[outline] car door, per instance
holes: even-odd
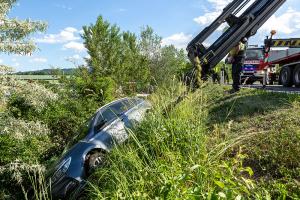
[[[126,113],[124,117],[125,119],[123,120],[127,128],[132,128],[137,124],[141,122],[144,117],[144,116],[149,108],[150,110],[150,106],[145,100],[138,98],[134,98],[129,100],[129,103],[132,105],[130,110]]]
[[[110,143],[110,147],[114,142],[118,144],[124,142],[128,137],[128,135],[125,129],[124,118],[123,114],[128,110],[127,105],[128,99],[124,99],[110,105],[105,109],[102,111],[100,111],[97,121],[95,124],[94,133],[95,131],[95,140],[99,140],[101,141],[106,140],[103,142],[107,143],[105,144]]]

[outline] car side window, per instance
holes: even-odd
[[[99,132],[107,123],[119,117],[134,106],[135,105],[126,99],[119,102],[113,104],[104,109],[105,110],[100,111],[95,127],[95,132]]]
[[[101,128],[103,128],[106,123],[114,119],[115,117],[116,119],[116,116],[110,108],[109,107],[105,109],[106,110],[100,111],[100,112],[95,125],[94,131],[97,132],[101,130]]]

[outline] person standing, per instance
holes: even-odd
[[[232,64],[232,80],[233,78],[232,90],[229,91],[229,93],[234,93],[239,91],[240,89],[240,77],[242,70],[243,64],[244,66],[246,48],[247,40],[247,38],[243,38],[230,52],[227,59],[227,62]]]
[[[222,69],[222,65],[220,62],[212,71],[212,79],[213,83],[220,83],[220,79],[221,80],[220,76]]]

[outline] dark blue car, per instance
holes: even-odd
[[[149,102],[140,98],[125,98],[113,102],[100,108],[81,128],[78,135],[74,138],[74,142],[71,142],[71,147],[60,160],[54,169],[52,169],[50,173],[51,185],[51,193],[53,199],[66,199],[82,190],[86,183],[86,179],[95,169],[103,164],[106,155],[114,146],[123,142],[129,137],[128,130],[141,121],[146,113],[151,107]]]

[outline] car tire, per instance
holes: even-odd
[[[104,166],[105,162],[105,153],[100,151],[98,151],[91,153],[88,157],[86,163],[86,172],[89,177],[96,169]]]
[[[280,75],[280,80],[281,84],[285,87],[291,87],[293,84],[293,80],[292,76],[293,78],[292,68],[287,66],[286,66],[282,68]]]
[[[300,65],[297,65],[294,70],[293,76],[293,80],[296,87],[300,88]]]

